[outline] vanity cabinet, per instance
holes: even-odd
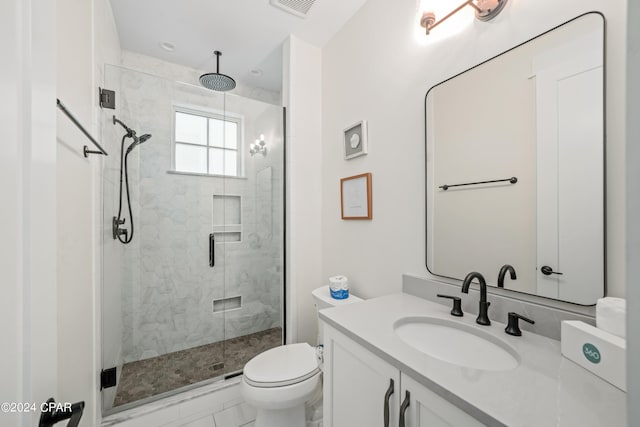
[[[480,422],[417,382],[401,371],[335,329],[324,324],[324,374],[323,395],[324,406],[323,423],[324,427],[356,427],[360,426],[383,427],[469,427],[484,426]],[[401,407],[405,407],[404,416],[404,426],[401,422]]]
[[[409,392],[409,405],[406,410],[405,415],[406,427],[479,427],[484,425],[466,413],[409,377],[405,374],[401,374],[401,394],[403,402],[406,397],[407,392]]]
[[[398,427],[398,418],[400,403],[400,371],[334,329],[324,325],[324,342],[323,427],[345,427],[372,426]],[[386,405],[388,410],[388,426],[384,422]],[[388,407],[385,399],[388,394]]]

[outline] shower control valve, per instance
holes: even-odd
[[[114,216],[112,222],[112,232],[113,238],[114,240],[118,238],[118,236],[125,236],[125,240],[127,239],[128,235],[128,230],[124,229],[120,229],[120,225],[122,225],[125,223],[125,219],[118,219],[118,218]]]

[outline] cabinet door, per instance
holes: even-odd
[[[406,409],[405,416],[405,426],[399,427],[478,427],[484,425],[457,407],[407,376],[403,374],[401,379],[402,384],[400,397],[404,403],[407,392],[409,392],[409,405]]]
[[[324,383],[323,387],[324,397],[324,427],[355,427],[359,426],[376,427],[385,427],[385,407],[388,401],[388,427],[397,427],[400,389],[400,374],[398,370],[334,329],[325,324],[324,329]]]

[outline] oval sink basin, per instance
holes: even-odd
[[[409,317],[400,319],[394,323],[394,331],[404,342],[425,354],[443,361],[468,368],[493,371],[503,371],[515,369],[520,364],[520,358],[517,352],[509,345],[492,335],[476,327],[454,321],[431,317]]]

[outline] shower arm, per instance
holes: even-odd
[[[114,115],[113,118],[113,123],[114,125],[119,124],[127,131],[127,136],[131,137],[135,137],[136,133],[135,131],[134,131],[121,121]]]

